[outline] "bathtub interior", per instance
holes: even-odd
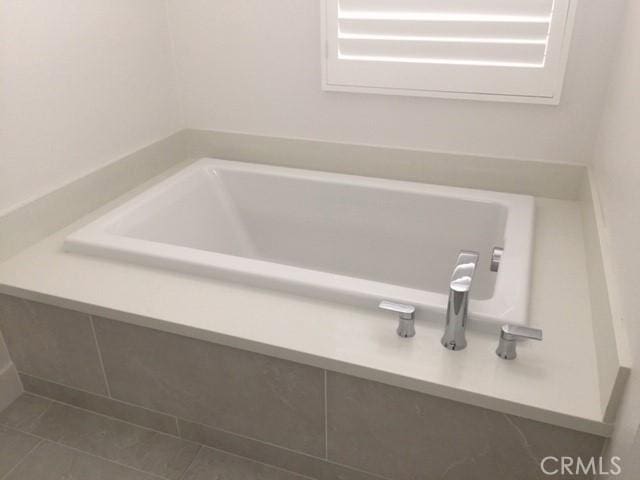
[[[497,246],[509,248],[505,243],[505,228],[509,208],[497,202],[406,190],[392,183],[387,187],[362,185],[343,176],[340,181],[229,168],[222,166],[204,166],[181,177],[179,181],[136,204],[107,227],[108,234],[265,261],[421,290],[445,294],[453,266],[460,250],[474,250],[480,253],[480,262],[471,296],[475,300],[490,299],[494,293],[497,275],[489,269],[491,249]]]

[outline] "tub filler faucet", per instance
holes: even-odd
[[[479,259],[479,253],[468,251],[461,251],[458,256],[457,262],[453,271],[450,282],[448,305],[447,306],[445,331],[441,341],[442,345],[449,350],[461,350],[465,348],[467,344],[465,335],[469,297],[469,295],[474,275]]]

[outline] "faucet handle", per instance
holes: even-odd
[[[527,339],[531,339],[541,341],[543,338],[543,334],[542,330],[533,328],[506,324],[501,329],[499,343],[496,353],[501,359],[511,360],[517,357],[516,345],[518,340]]]
[[[466,293],[470,291],[473,279],[479,259],[479,254],[476,252],[463,250],[459,252],[456,264],[452,273],[450,281],[450,289],[456,292]]]
[[[379,308],[381,309],[394,312],[399,314],[399,322],[397,330],[397,334],[401,337],[406,338],[415,336],[415,308],[413,305],[403,304],[387,301],[380,301]]]
[[[504,253],[504,249],[501,247],[494,247],[492,250],[490,265],[490,272],[498,272]]]

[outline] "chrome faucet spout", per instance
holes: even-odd
[[[461,251],[459,255],[450,280],[449,296],[447,308],[445,332],[441,340],[442,345],[449,350],[461,350],[465,348],[467,344],[466,339],[466,329],[469,295],[479,258],[479,253],[468,251]]]

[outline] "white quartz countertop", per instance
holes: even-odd
[[[358,376],[503,412],[604,436],[611,434],[612,426],[602,421],[580,210],[578,202],[544,199],[536,199],[536,229],[530,313],[530,325],[544,329],[544,341],[523,343],[519,347],[519,357],[513,361],[500,360],[495,354],[498,336],[469,331],[467,350],[456,352],[448,351],[439,345],[444,325],[417,322],[417,335],[411,339],[401,339],[395,334],[396,318],[387,313],[331,303],[194,276],[61,251],[66,234],[125,200],[129,194],[49,237],[0,264],[0,292],[240,348]]]

